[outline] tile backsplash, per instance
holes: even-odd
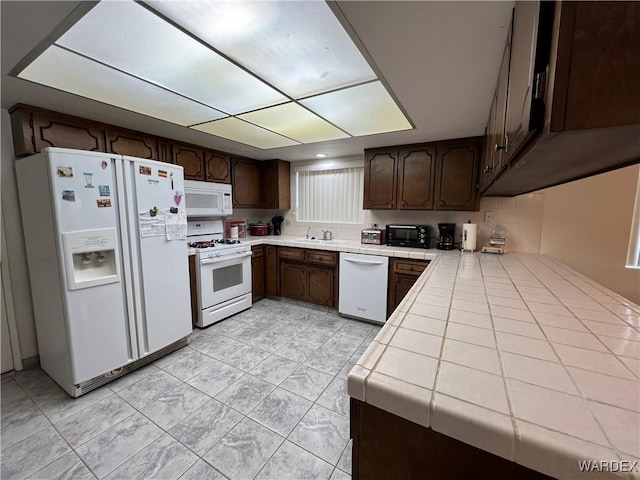
[[[295,208],[285,211],[274,210],[234,209],[233,219],[244,219],[250,222],[262,221],[267,222],[275,215],[282,215],[286,218],[282,228],[284,234],[304,236],[311,225],[311,235],[321,237],[321,229],[331,230],[335,239],[359,239],[361,229],[370,227],[375,223],[381,228],[390,223],[427,224],[432,226],[432,236],[437,235],[437,223],[457,223],[456,242],[460,242],[462,227],[460,225],[469,221],[479,224],[478,249],[486,243],[493,227],[499,223],[505,229],[507,236],[507,251],[539,254],[544,210],[544,193],[533,193],[512,197],[485,197],[481,199],[479,212],[439,211],[368,210],[364,210],[364,222],[360,224],[343,224],[296,222]],[[493,220],[489,223],[483,222],[487,211],[493,212]],[[434,239],[431,246],[435,246]]]

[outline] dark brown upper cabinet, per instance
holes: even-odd
[[[199,180],[203,181],[205,179],[204,164],[204,149],[196,147],[192,145],[173,143],[173,163],[182,166],[184,169],[184,178],[188,180]]]
[[[261,183],[262,191],[261,207],[268,209],[289,209],[291,205],[290,186],[291,179],[290,174],[290,163],[282,160],[270,160],[261,162],[262,172],[261,171],[262,179]]]
[[[158,141],[156,137],[145,135],[135,131],[112,128],[106,128],[106,148],[107,152],[121,155],[125,155],[145,159],[158,160]]]
[[[10,109],[14,149],[16,156],[30,155],[39,152],[48,147],[70,148],[91,151],[105,152],[105,126],[91,121],[50,111],[18,104]]]
[[[567,2],[519,2],[515,4],[511,33],[507,47],[510,51],[508,75],[505,81],[502,69],[496,92],[507,87],[506,100],[499,99],[496,109],[499,118],[501,105],[505,105],[504,142],[496,141],[495,117],[487,124],[481,183],[483,195],[510,196],[526,193],[636,163],[640,157],[640,96],[638,92],[640,73],[637,63],[640,53],[638,19],[640,15],[640,2]],[[498,163],[486,157],[495,153],[491,146],[500,145],[503,159]]]
[[[396,209],[397,176],[398,150],[397,146],[388,148],[372,149],[365,150],[364,187],[364,209]]]
[[[435,199],[434,210],[459,210],[464,211],[477,210],[479,206],[478,185],[478,170],[481,154],[482,138],[442,142],[438,143],[437,150]]]
[[[255,160],[237,157],[231,157],[232,184],[233,192],[233,207],[244,208],[259,208],[261,205],[261,169],[260,162]]]
[[[403,147],[399,149],[397,177],[398,181],[397,203],[398,209],[417,210],[428,210],[433,208],[434,202],[434,187],[436,171],[436,148],[435,144],[428,145]]]
[[[449,210],[474,210],[478,208],[477,183],[480,157],[481,137],[449,141],[370,149],[365,151],[364,209]]]
[[[207,150],[205,153],[205,177],[206,181],[211,182],[230,184],[231,182],[231,161],[229,155]]]

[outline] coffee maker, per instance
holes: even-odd
[[[283,220],[284,222],[284,217],[280,215],[272,217],[271,222],[273,226],[273,234],[276,235],[281,235],[282,226]]]
[[[454,249],[454,240],[455,228],[456,224],[452,223],[439,223],[438,226],[439,233],[436,248],[443,250],[450,250]]]

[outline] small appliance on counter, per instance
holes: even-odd
[[[456,224],[452,223],[439,223],[438,226],[439,231],[438,240],[436,247],[437,249],[446,250],[454,250],[454,240],[455,230]]]
[[[506,234],[504,228],[500,225],[496,225],[492,230],[490,236],[489,241],[487,245],[483,246],[482,252],[485,253],[503,254],[506,242]]]
[[[462,252],[475,252],[476,250],[478,228],[478,224],[472,224],[469,219],[468,223],[463,224],[462,237],[461,245],[460,247]]]
[[[240,238],[246,238],[247,226],[246,221],[242,220],[235,220],[227,219],[224,223],[224,238],[231,238],[235,239]]]
[[[365,244],[382,245],[385,243],[385,231],[377,228],[377,224],[373,224],[372,228],[366,229],[361,230],[361,244]]]
[[[390,246],[397,246],[417,248],[429,248],[430,238],[430,226],[426,225],[386,225],[385,235],[386,239],[386,244]]]
[[[281,227],[284,220],[284,216],[278,215],[280,216],[276,216],[272,217],[271,221],[273,225],[273,234],[276,235],[281,235],[282,231]]]
[[[269,225],[265,223],[261,222],[256,222],[258,223],[250,223],[249,226],[249,234],[253,236],[265,236],[269,234]]]

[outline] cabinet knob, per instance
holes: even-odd
[[[505,150],[506,148],[506,146],[504,145],[495,144],[494,149],[496,152],[501,150]]]
[[[484,173],[486,174],[491,173],[493,169],[492,166],[488,165],[487,164],[484,168]]]
[[[401,202],[401,206],[407,206],[407,201],[403,200]]]
[[[392,200],[390,201],[389,201],[387,205],[389,206],[387,207],[393,207],[395,206],[395,202]]]

